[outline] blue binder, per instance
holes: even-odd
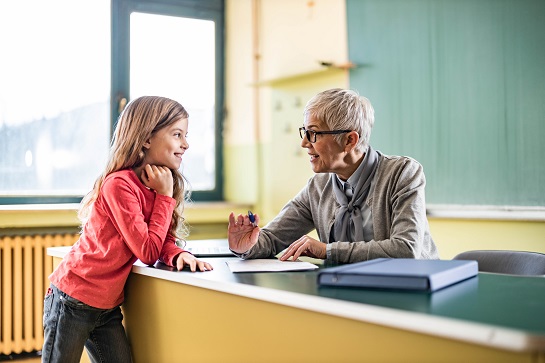
[[[475,276],[479,273],[477,261],[469,260],[428,260],[406,259],[380,258],[372,260],[324,269],[318,273],[318,284],[325,286],[339,286],[369,288],[404,289],[409,290],[434,291]]]

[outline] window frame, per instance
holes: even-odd
[[[216,41],[215,50],[216,57],[215,126],[215,159],[216,163],[215,182],[215,189],[208,191],[193,191],[190,198],[194,201],[223,201],[223,141],[224,75],[224,0],[164,0],[160,1],[154,0],[113,0],[112,5],[112,81],[111,104],[112,131],[114,130],[119,114],[119,101],[124,98],[128,101],[127,97],[130,93],[130,60],[130,13],[138,12],[162,15],[172,15],[214,21],[216,25],[215,36]]]

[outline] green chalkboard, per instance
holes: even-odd
[[[427,180],[426,196],[428,204],[545,206],[545,59],[545,0],[347,0],[349,59],[358,66],[350,72],[350,87],[370,99],[375,109],[376,120],[370,143],[383,153],[412,156],[423,164]]]

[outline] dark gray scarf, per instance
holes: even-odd
[[[343,186],[335,174],[331,174],[331,180],[337,201],[341,206],[337,212],[333,228],[333,235],[336,241],[346,241],[350,242],[359,241],[363,241],[363,219],[361,211],[361,206],[366,199],[378,165],[378,153],[369,146],[361,165],[357,168],[363,168],[360,177],[355,181],[351,181],[356,184],[347,190],[343,190]],[[345,187],[349,186],[347,181]]]

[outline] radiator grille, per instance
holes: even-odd
[[[53,259],[46,252],[47,247],[70,246],[79,238],[78,234],[51,234],[46,235],[8,236],[0,237],[0,307],[0,354],[16,354],[41,350],[43,343],[43,330],[42,321],[44,292],[49,285],[48,277],[53,269]]]

